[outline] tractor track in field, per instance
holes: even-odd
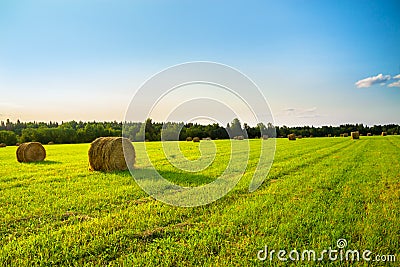
[[[271,175],[271,174],[267,177],[266,181],[273,180],[277,180],[283,177],[299,173],[300,172],[314,162],[318,162],[318,163],[342,150],[348,150],[352,148],[355,144],[355,142],[350,142],[340,143],[342,146],[329,151],[316,157],[311,158],[300,163],[292,166],[284,171],[280,171],[275,175]],[[248,187],[240,189],[232,189],[235,191],[235,195],[230,194],[224,197],[224,202],[228,203],[234,201],[239,197],[244,197],[242,196],[253,194],[248,192]],[[271,171],[273,170],[274,166],[272,166]],[[262,186],[266,186],[265,182]],[[321,149],[326,151],[326,148]],[[308,155],[312,153],[308,153]],[[318,152],[319,150],[315,151]]]
[[[326,146],[322,147],[318,147],[318,148],[316,151],[314,147],[312,147],[306,150],[302,149],[298,149],[300,150],[296,153],[294,154],[289,154],[286,156],[282,158],[279,158],[278,161],[275,161],[278,163],[282,161],[284,161],[292,158],[301,154],[301,155],[310,154],[314,153],[314,152],[326,149],[335,147],[340,145],[344,143],[340,142],[333,145],[330,144]]]
[[[396,147],[400,149],[400,144],[398,145],[397,143],[393,142],[392,138],[387,138],[386,140],[391,144]]]
[[[308,166],[313,162],[318,162],[325,158],[337,153],[339,151],[344,149],[348,149],[350,147],[354,145],[354,142],[346,142],[344,146],[343,143],[339,143],[343,146],[341,146],[337,148],[337,146],[332,146],[336,148],[332,150],[331,151],[330,149],[328,153],[321,154],[316,157],[312,157],[308,158],[309,155],[318,153],[322,150],[325,150],[326,148],[319,149],[312,153],[303,154],[302,158],[307,158],[299,164],[293,166],[283,171],[280,172],[275,176],[269,178],[275,179],[279,179],[281,177],[289,175],[289,174],[296,173]],[[274,166],[272,166],[271,170],[273,170]],[[276,163],[279,164],[279,162]]]

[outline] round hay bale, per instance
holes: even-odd
[[[371,133],[367,133],[367,136],[372,136],[372,134]]]
[[[48,145],[54,145],[54,143],[55,142],[52,141],[48,142]]]
[[[345,133],[344,132],[343,137],[348,137],[348,133]]]
[[[387,132],[383,132],[382,131],[381,136],[387,136]]]
[[[192,141],[195,142],[200,142],[200,138],[198,137],[194,137]]]
[[[0,148],[3,148],[7,146],[5,143],[0,143]]]
[[[296,140],[296,136],[293,132],[292,134],[290,134],[287,136],[289,140]]]
[[[88,152],[90,170],[99,171],[110,171],[127,170],[129,166],[133,166],[135,162],[135,150],[130,140],[126,138],[118,137],[101,137],[93,141]],[[125,159],[124,150],[126,155]]]
[[[20,146],[20,143],[17,143],[14,145],[19,146]]]
[[[351,139],[359,139],[359,132],[357,131],[355,132],[351,132]]]
[[[192,141],[192,137],[188,137],[187,136],[186,141]]]
[[[38,142],[29,142],[27,143],[19,144],[16,154],[18,162],[26,162],[24,163],[30,162],[34,162],[43,161],[46,157],[46,151],[42,144]]]

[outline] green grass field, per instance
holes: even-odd
[[[246,173],[234,190],[221,199],[209,205],[192,208],[173,207],[156,201],[139,188],[129,172],[104,173],[88,171],[87,152],[90,144],[45,146],[47,151],[46,161],[42,163],[19,164],[15,159],[16,147],[0,148],[0,266],[96,265],[155,266],[246,266],[271,265],[268,259],[265,263],[257,259],[257,252],[265,247],[276,250],[311,249],[318,251],[336,247],[336,241],[341,238],[347,239],[349,249],[370,250],[376,255],[397,255],[397,263],[386,263],[386,266],[395,266],[400,260],[400,136],[374,137],[361,137],[360,141],[347,138],[309,138],[293,141],[278,138],[275,160],[267,179],[259,189],[252,193],[247,190],[258,160],[260,140],[251,140],[251,155]],[[160,173],[177,184],[194,186],[211,182],[223,172],[229,153],[229,141],[214,141],[218,149],[216,160],[208,169],[196,174],[186,174],[170,165],[164,157],[159,142],[147,143],[149,153]],[[192,159],[199,157],[198,143],[182,142],[180,147],[185,155]],[[346,264],[342,262],[325,262],[315,262],[321,266]],[[300,266],[316,264],[314,262],[293,262]],[[284,265],[275,258],[272,265]],[[142,161],[137,158],[139,168]],[[361,261],[357,265],[368,265]]]

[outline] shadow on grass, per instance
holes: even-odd
[[[164,178],[174,184],[182,186],[199,186],[207,184],[213,182],[216,178],[204,175],[187,172],[162,171],[160,171],[159,169],[158,173]],[[108,171],[110,172],[102,171],[93,171],[93,173],[97,173],[110,174],[119,176],[124,177],[130,177],[132,176],[129,170],[123,171]],[[135,173],[139,174],[140,173],[139,177],[146,177],[150,178],[154,175],[153,171],[146,169],[138,168],[133,171],[133,178],[135,177]]]
[[[123,177],[127,177],[132,175],[130,173],[129,170],[119,171],[108,171],[94,170],[90,170],[89,168],[89,173],[96,174],[106,174],[115,175]]]
[[[175,171],[157,170],[158,173],[165,179],[174,184],[182,186],[187,186],[192,187],[204,185],[208,184],[212,182],[217,178],[205,175],[188,172],[180,171]],[[150,179],[154,178],[154,171],[150,169],[142,168],[138,168],[133,171],[133,177],[141,179]],[[131,174],[128,172],[129,176]]]
[[[38,165],[47,165],[62,164],[62,162],[58,161],[44,160],[46,161],[41,161],[31,162],[25,163],[23,164]]]

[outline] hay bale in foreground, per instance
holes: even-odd
[[[101,137],[93,141],[89,149],[88,154],[89,160],[90,170],[99,171],[108,171],[127,170],[128,166],[133,167],[135,160],[135,150],[130,140],[126,138],[118,137]]]
[[[351,132],[351,139],[359,139],[359,132],[357,131],[355,132]]]
[[[387,132],[383,132],[382,131],[381,136],[387,136]]]
[[[8,146],[4,143],[0,143],[0,148],[1,148]]]
[[[46,157],[46,151],[42,144],[38,142],[29,142],[27,143],[23,143],[18,146],[16,153],[17,158],[18,162],[26,162],[24,163],[30,162],[34,162],[43,161]]]
[[[194,137],[192,141],[195,142],[200,142],[200,138],[198,137]]]
[[[187,136],[186,141],[192,141],[192,137],[188,137]]]
[[[289,140],[296,140],[296,136],[293,132],[292,134],[290,134],[287,136]]]

